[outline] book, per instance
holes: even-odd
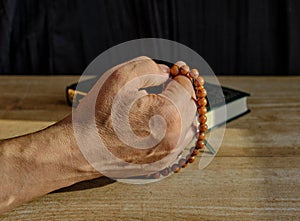
[[[211,94],[211,96],[208,102],[208,107],[207,120],[208,128],[211,129],[217,126],[221,125],[237,118],[249,112],[247,101],[250,94],[242,91],[222,86],[222,91],[224,95],[224,100],[220,96],[218,97],[214,96],[219,92],[219,86],[213,85],[215,84],[206,83],[205,86],[208,95]],[[220,113],[226,109],[226,116]]]
[[[218,126],[228,122],[241,116],[249,112],[247,104],[247,99],[251,94],[242,91],[222,86],[222,90],[224,95],[220,95],[220,87],[214,84],[206,83],[205,86],[207,93],[209,97],[207,107],[208,108],[207,119],[208,128],[211,129]],[[66,97],[68,105],[77,105],[80,100],[89,92],[76,89],[78,83],[75,83],[66,87]],[[81,82],[81,88],[91,88],[97,80],[96,78],[92,78]],[[146,91],[149,93],[159,93],[158,87],[153,87]],[[223,113],[226,109],[226,115]]]

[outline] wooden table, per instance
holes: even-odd
[[[112,181],[106,178],[102,178],[78,184],[47,195],[41,198],[0,216],[1,220],[295,220],[300,219],[300,77],[220,77],[220,81],[224,85],[243,90],[252,94],[249,100],[250,113],[228,124],[223,142],[220,150],[210,165],[205,170],[198,170],[196,162],[182,172],[156,183],[144,185],[131,185]],[[62,118],[71,111],[70,107],[66,106],[64,90],[65,86],[76,81],[79,76],[43,77],[32,76],[20,77],[5,77],[0,77],[0,137],[5,138],[27,133],[43,128]]]

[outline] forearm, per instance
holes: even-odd
[[[39,132],[16,138],[0,141],[0,172],[1,176],[0,183],[0,213],[6,211],[26,202],[55,190],[81,181],[95,178],[102,175],[93,169],[84,158],[77,146],[73,136],[70,118],[66,119],[46,129]]]

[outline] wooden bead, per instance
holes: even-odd
[[[179,73],[179,67],[177,65],[173,65],[171,69],[170,70],[170,74],[174,77],[178,75]]]
[[[208,125],[206,124],[200,124],[199,130],[201,131],[199,132],[206,132],[208,129]]]
[[[198,76],[194,81],[194,83],[196,87],[201,86],[203,86],[205,82],[203,77],[202,76]]]
[[[197,101],[198,105],[201,106],[206,106],[207,105],[207,101],[205,97],[201,97],[203,98],[199,98]]]
[[[199,98],[203,98],[207,96],[207,92],[206,89],[202,88],[204,89],[197,90],[196,93],[197,97]]]
[[[195,147],[192,147],[190,150],[190,154],[192,154],[195,149]]]
[[[145,175],[145,177],[146,179],[150,179],[152,176],[152,174],[149,174]]]
[[[173,164],[171,168],[171,169],[174,173],[178,173],[180,170],[180,166],[177,164]]]
[[[195,156],[191,156],[188,160],[189,163],[193,163],[195,161],[196,157]]]
[[[201,91],[202,93],[202,97],[206,97],[207,96],[207,92],[206,89],[202,89]]]
[[[195,148],[191,154],[191,156],[197,156],[199,154],[199,150]]]
[[[188,75],[187,74],[189,71],[189,66],[185,65],[183,65],[180,69],[180,73],[184,75]]]
[[[167,176],[170,172],[170,169],[168,168],[166,168],[160,171],[160,172],[163,176]]]
[[[198,109],[197,107],[198,114],[201,115],[205,115],[207,112],[207,108],[205,107],[199,107]]]
[[[206,146],[205,145],[204,141],[200,140],[197,140],[196,145],[196,149],[202,149]]]
[[[184,168],[187,167],[188,164],[187,164],[185,159],[180,159],[178,163],[180,167]]]
[[[199,132],[198,135],[198,140],[199,140],[203,141],[205,138],[205,133],[203,132]]]
[[[206,115],[199,115],[198,120],[199,123],[202,124],[206,123],[207,119]]]
[[[153,174],[152,173],[152,177],[155,179],[159,179],[160,177],[160,173],[158,172]]]
[[[191,156],[191,154],[188,154],[186,157],[186,161],[188,164],[189,161],[188,160]],[[196,148],[196,147],[195,146],[195,148]]]
[[[198,78],[199,74],[198,70],[196,69],[192,69],[189,73],[189,74],[194,80]]]

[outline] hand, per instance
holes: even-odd
[[[73,123],[78,145],[88,161],[101,173],[110,177],[122,178],[140,175],[158,171],[170,165],[193,137],[195,132],[193,125],[196,114],[196,105],[192,99],[195,95],[193,87],[189,79],[183,76],[178,76],[168,84],[161,94],[148,94],[143,88],[160,85],[169,79],[168,66],[158,65],[148,57],[139,57],[119,65],[107,71],[98,81],[73,112]]]
[[[4,212],[26,202],[60,188],[74,184],[74,183],[99,177],[103,174],[118,178],[155,172],[169,165],[190,141],[194,135],[193,127],[196,111],[196,106],[190,97],[195,96],[191,83],[186,77],[179,76],[169,83],[161,94],[149,94],[144,90],[138,89],[161,84],[168,80],[168,68],[162,65],[158,65],[147,57],[140,57],[119,65],[107,71],[99,80],[70,116],[55,124],[41,131],[16,138],[0,141],[0,173],[2,177],[0,181],[0,213]],[[127,103],[133,101],[128,113],[124,112]],[[112,161],[107,154],[114,157]],[[128,122],[130,127],[125,127]]]

